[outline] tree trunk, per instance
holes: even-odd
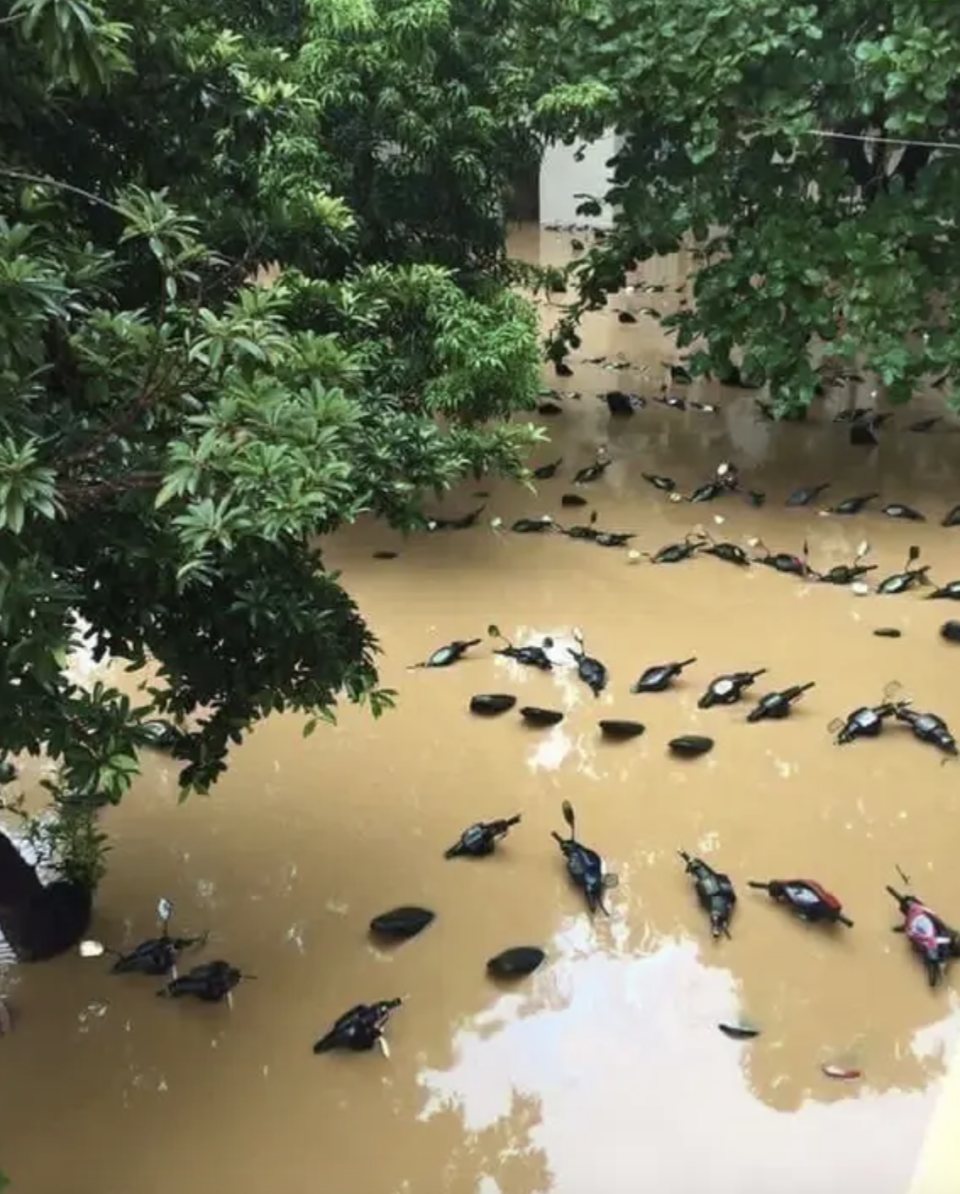
[[[0,930],[19,961],[37,961],[49,959],[73,948],[88,930],[92,909],[92,892],[81,884],[60,880],[46,886],[40,881],[35,870],[21,855],[16,845],[6,834],[0,833]]]

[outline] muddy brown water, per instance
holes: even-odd
[[[0,1162],[23,1194],[124,1194],[344,1190],[365,1194],[688,1194],[823,1194],[841,1188],[896,1194],[906,1188],[960,1023],[954,981],[933,993],[892,926],[896,911],[883,889],[903,867],[928,903],[960,922],[960,876],[954,863],[960,770],[894,727],[876,741],[835,748],[826,726],[898,680],[915,703],[960,726],[959,653],[936,634],[952,603],[868,596],[707,559],[661,568],[560,536],[513,536],[484,520],[563,513],[558,498],[603,442],[614,460],[603,481],[582,489],[606,529],[634,530],[644,551],[679,538],[698,522],[727,540],[760,535],[773,549],[795,551],[806,536],[815,567],[846,561],[866,538],[885,576],[917,542],[939,580],[960,576],[960,532],[936,524],[960,495],[958,437],[890,432],[876,451],[852,448],[835,425],[773,426],[754,421],[752,396],[701,386],[724,404],[719,416],[647,408],[632,419],[613,421],[595,394],[610,387],[655,394],[672,347],[645,325],[620,325],[613,313],[589,318],[580,355],[630,359],[627,372],[575,361],[564,415],[548,421],[553,438],[536,463],[564,457],[562,472],[533,495],[506,485],[470,486],[444,503],[447,514],[488,503],[477,528],[403,539],[381,527],[360,525],[329,544],[328,554],[383,640],[382,682],[400,691],[399,708],[376,722],[354,708],[304,740],[302,718],[273,718],[252,735],[211,797],[178,807],[175,769],[151,756],[135,794],[106,820],[115,845],[92,931],[113,945],[150,936],[157,897],[173,898],[180,930],[212,929],[206,957],[226,956],[253,976],[228,1008],[161,1002],[153,980],[109,977],[103,962],[70,957],[7,976],[17,1030],[0,1042]],[[481,636],[493,621],[517,642],[584,629],[588,650],[609,664],[611,687],[597,700],[565,668],[547,676],[494,658],[487,643],[451,670],[406,670],[448,639]],[[744,707],[698,712],[695,700],[714,674],[766,666],[770,688],[817,681],[789,721],[746,725]],[[591,920],[568,885],[550,830],[561,829],[560,800],[573,801],[582,835],[620,876],[608,919]],[[816,878],[840,894],[856,928],[834,934],[803,926],[746,886],[746,879],[800,875]],[[311,1044],[352,1003],[408,994],[388,1033],[393,1055],[313,1056]],[[832,499],[874,489],[928,511],[930,523],[904,526],[871,512],[848,520],[782,506],[794,486],[833,480]],[[699,852],[732,875],[741,892],[731,941],[713,942],[675,851]],[[641,470],[673,475],[688,490],[728,457],[770,501],[758,511],[731,497],[704,507],[671,503],[640,479]],[[422,937],[388,953],[368,943],[369,917],[401,903],[426,904],[439,918]],[[444,862],[443,851],[471,821],[521,812],[524,820],[492,859]],[[494,690],[566,712],[558,728],[530,732],[512,712],[495,721],[470,717],[469,696]],[[518,943],[543,945],[548,963],[513,991],[493,988],[483,969],[489,956]],[[669,694],[632,696],[628,688],[646,665],[693,655],[699,660]],[[688,764],[668,758],[666,740],[687,731],[715,737],[714,753]],[[647,734],[624,745],[599,740],[597,719],[616,716],[641,719]],[[525,231],[522,249],[562,261],[566,238]],[[716,1024],[745,1016],[763,1031],[744,1045],[724,1038]],[[860,1082],[831,1082],[818,1068],[827,1061],[859,1067]],[[675,302],[673,293],[619,296],[616,306]],[[682,261],[646,271],[674,287]],[[902,629],[900,640],[874,638],[879,625]]]

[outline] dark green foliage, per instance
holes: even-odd
[[[328,719],[341,694],[381,712],[393,698],[377,686],[374,637],[318,551],[323,536],[371,511],[405,530],[422,525],[421,497],[487,471],[520,476],[538,431],[509,417],[534,406],[540,361],[535,312],[504,286],[502,200],[515,155],[530,150],[524,114],[530,74],[510,74],[501,38],[481,39],[480,25],[512,11],[506,0],[460,19],[445,3],[223,5],[116,0],[109,13],[84,0],[20,0],[0,21],[0,702],[0,756],[45,750],[62,765],[53,793],[73,811],[120,799],[137,772],[145,719],[192,719],[175,747],[184,791],[206,789],[224,770],[227,749],[261,716],[289,709]],[[96,657],[108,651],[157,677],[138,703],[100,685],[89,691],[71,682],[63,669],[76,635],[75,613],[87,624]],[[249,281],[257,267],[279,259],[286,267],[274,286]]]
[[[572,138],[613,126],[624,138],[608,199],[619,211],[615,233],[586,256],[580,275],[583,308],[599,307],[632,263],[691,246],[700,265],[689,310],[663,320],[683,350],[706,338],[692,355],[691,371],[727,377],[735,354],[746,377],[767,382],[781,414],[807,405],[823,392],[823,377],[856,363],[876,372],[892,402],[907,401],[925,379],[949,376],[952,389],[960,371],[960,331],[956,319],[960,264],[956,216],[960,195],[960,152],[857,140],[869,136],[960,143],[960,9],[893,0],[878,5],[862,0],[785,5],[772,0],[609,0],[584,6],[569,15],[559,28],[555,68],[567,80],[542,97],[539,117],[545,131]]]

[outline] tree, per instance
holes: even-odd
[[[105,845],[93,811],[127,792],[158,715],[184,725],[173,741],[184,792],[207,789],[225,769],[227,751],[259,717],[291,709],[330,721],[342,693],[380,713],[395,695],[377,687],[376,639],[335,575],[323,567],[322,537],[370,512],[407,531],[423,526],[422,496],[486,472],[527,477],[524,460],[541,433],[511,416],[534,406],[540,355],[534,309],[508,289],[500,208],[526,94],[485,74],[486,50],[461,35],[449,6],[412,0],[247,10],[249,37],[228,32],[217,4],[117,0],[110,15],[88,0],[19,0],[0,22],[0,701],[0,757],[44,751],[61,765],[51,789],[67,874],[80,908],[101,873]],[[153,661],[157,677],[139,703],[100,683],[87,692],[64,674],[80,615],[98,657],[108,651],[138,669]],[[16,944],[42,893],[0,852],[0,928]],[[258,264],[278,258],[286,267],[272,287],[249,281]],[[461,72],[464,80],[440,122],[441,91]],[[397,95],[370,90],[386,72]]]
[[[825,341],[837,369],[860,365],[876,372],[892,402],[906,402],[929,377],[955,385],[960,365],[960,331],[954,318],[960,282],[960,243],[955,222],[960,186],[960,10],[889,0],[878,7],[863,0],[785,6],[770,0],[606,0],[569,15],[556,36],[576,52],[553,60],[566,75],[540,98],[539,118],[546,132],[569,139],[614,126],[624,137],[607,200],[617,208],[615,233],[588,255],[579,273],[581,299],[553,349],[560,354],[581,310],[601,307],[631,264],[690,245],[699,259],[691,308],[664,320],[682,349],[694,346],[691,371],[729,377],[737,350],[746,376],[768,384],[781,413],[804,408],[824,390],[813,347]]]

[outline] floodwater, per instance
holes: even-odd
[[[925,901],[960,922],[954,827],[960,805],[955,766],[896,726],[876,740],[835,748],[827,723],[880,696],[894,678],[917,705],[960,725],[955,652],[936,634],[952,603],[870,596],[705,558],[663,568],[555,535],[516,536],[484,520],[560,513],[572,474],[605,442],[614,461],[603,480],[582,489],[606,529],[636,531],[643,551],[680,538],[697,523],[734,542],[759,535],[772,549],[795,552],[807,537],[814,567],[849,561],[863,538],[872,545],[880,577],[898,570],[913,542],[942,583],[960,574],[955,537],[938,519],[959,497],[957,436],[909,434],[899,413],[876,450],[851,447],[842,426],[757,423],[751,395],[699,384],[692,393],[724,404],[718,416],[649,407],[631,419],[611,420],[596,392],[614,388],[657,393],[672,346],[646,324],[623,325],[610,313],[590,317],[580,355],[630,360],[627,371],[574,361],[569,394],[537,464],[563,456],[561,475],[532,494],[508,485],[470,486],[444,503],[447,514],[488,503],[478,527],[403,539],[382,527],[360,526],[329,544],[328,555],[383,640],[382,682],[400,691],[399,708],[378,721],[352,708],[305,740],[301,718],[273,718],[252,735],[211,797],[177,805],[176,774],[160,755],[146,759],[137,791],[105,820],[116,842],[93,932],[115,946],[151,935],[158,896],[174,900],[179,931],[212,930],[206,957],[226,957],[256,978],[237,989],[233,1008],[158,1001],[154,980],[108,976],[104,962],[68,958],[20,971],[7,980],[17,1028],[0,1042],[0,1159],[18,1194],[130,1194],[342,1190],[365,1194],[689,1194],[825,1194],[841,1188],[896,1194],[906,1189],[960,1025],[954,986],[931,991],[903,939],[889,932],[897,911],[883,889],[904,869]],[[451,670],[406,670],[447,640],[482,636],[494,621],[516,642],[583,629],[588,651],[609,664],[611,687],[597,700],[564,668],[547,675],[493,657],[486,642]],[[817,681],[788,721],[745,724],[746,706],[699,712],[695,701],[714,674],[765,666],[770,689]],[[608,917],[591,920],[567,882],[554,841],[563,798],[574,803],[582,836],[621,878]],[[313,1056],[311,1044],[351,1004],[408,994],[389,1031],[392,1055]],[[801,925],[745,883],[748,878],[814,877],[839,894],[856,927],[835,932]],[[928,524],[900,524],[871,511],[846,520],[782,506],[793,487],[831,480],[833,499],[875,489],[927,511]],[[732,940],[712,941],[676,851],[700,852],[739,884]],[[642,470],[674,476],[687,491],[733,458],[751,487],[769,493],[762,510],[731,497],[706,505],[673,504],[641,479]],[[365,937],[371,915],[410,902],[439,913],[423,936],[387,953]],[[518,813],[524,818],[492,859],[446,862],[441,854],[470,822]],[[515,711],[492,721],[467,713],[471,694],[501,691],[567,714],[554,730],[527,730]],[[542,945],[549,958],[540,971],[510,992],[493,987],[484,970],[490,955],[520,944]],[[634,697],[628,687],[649,663],[698,657],[672,692]],[[668,292],[618,296],[615,307],[667,306],[683,262],[647,269]],[[667,739],[688,731],[715,737],[713,753],[686,764],[667,757]],[[645,736],[620,745],[599,740],[598,717],[639,718]],[[520,248],[562,261],[565,237],[525,231]],[[745,1017],[763,1029],[753,1042],[727,1040],[716,1024]],[[861,1069],[857,1082],[825,1078],[824,1062]],[[899,640],[872,636],[881,625],[902,629]]]

